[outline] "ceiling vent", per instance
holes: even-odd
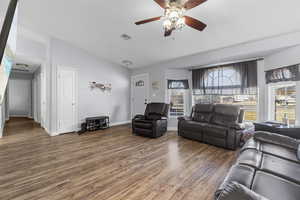
[[[129,66],[133,65],[133,62],[129,60],[124,60],[123,59],[122,64],[128,67]]]
[[[131,38],[132,37],[126,34],[122,34],[121,37],[122,39],[126,40],[130,40]]]

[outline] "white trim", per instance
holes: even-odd
[[[123,125],[129,124],[132,122],[129,120],[127,121],[118,122],[112,123],[111,122],[110,127],[118,126]],[[63,134],[65,133],[53,132],[49,134],[50,133],[46,130],[50,136],[55,137],[53,136],[58,136]],[[75,132],[75,133],[79,131],[79,129],[73,132]]]
[[[19,118],[26,118],[33,119],[32,116],[28,115],[10,115],[10,117]]]
[[[131,76],[131,88],[130,101],[131,109],[130,114],[132,119],[134,117],[133,114],[133,98],[134,82],[134,78],[141,76],[147,76],[147,82],[148,86],[146,88],[146,94],[148,102],[149,104],[150,100],[150,78],[149,73],[141,73],[143,74],[139,74]]]
[[[126,125],[124,124],[129,124],[132,122],[129,120],[127,121],[118,122],[112,123],[110,125],[111,127],[115,126]]]

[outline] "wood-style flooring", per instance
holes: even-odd
[[[4,138],[0,139],[0,200],[34,200],[38,199],[49,200],[182,200],[200,200],[213,199],[215,190],[222,181],[236,157],[236,152],[230,151],[178,137],[176,132],[169,132],[163,137],[156,139],[151,139],[133,135],[129,126],[114,127],[104,131],[92,132],[83,135],[69,134],[53,137],[48,136],[46,132],[31,120],[21,119],[11,119],[6,125]]]

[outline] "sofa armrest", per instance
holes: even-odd
[[[219,197],[215,198],[218,200],[268,200],[268,199],[258,194],[244,186],[236,182],[231,182],[231,183],[227,185],[219,196]]]
[[[193,120],[191,118],[187,116],[182,116],[184,117],[178,117],[178,120],[181,121],[188,121]]]
[[[136,116],[132,119],[145,119],[145,116],[143,115],[134,115]]]
[[[229,124],[229,128],[230,128],[237,130],[244,130],[246,127],[244,123],[232,123],[234,124]]]
[[[256,132],[255,131],[254,138],[256,140],[257,140],[268,143],[274,144],[288,148],[298,151],[298,148],[300,144],[300,140],[295,139],[290,137],[278,134],[266,132],[260,131]]]

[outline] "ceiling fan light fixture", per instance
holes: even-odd
[[[178,19],[176,23],[176,29],[177,29],[181,30],[185,25],[185,19],[186,18],[182,17]]]
[[[155,21],[163,20],[164,36],[167,37],[171,35],[173,31],[177,30],[181,30],[186,25],[191,28],[195,29],[199,31],[203,31],[206,27],[207,25],[204,23],[194,18],[185,15],[184,12],[198,6],[203,3],[207,1],[208,0],[154,0],[159,6],[165,10],[163,16],[156,17],[136,22],[135,24],[138,25],[144,24]]]
[[[163,22],[163,26],[165,30],[169,30],[172,29],[172,22],[168,19],[167,19]]]

